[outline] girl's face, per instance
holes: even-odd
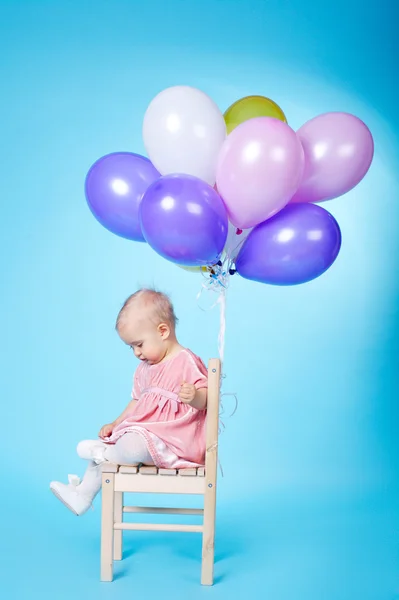
[[[135,355],[139,360],[144,361],[150,364],[155,364],[161,361],[165,357],[167,350],[167,343],[170,333],[170,329],[167,324],[162,323],[157,325],[149,318],[140,318],[132,317],[126,319],[119,325],[118,332],[122,340],[131,347]]]

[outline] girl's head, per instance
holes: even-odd
[[[177,321],[171,301],[165,294],[149,289],[141,289],[129,297],[125,302],[117,317],[116,328],[121,339],[132,348],[136,357],[151,364],[157,363],[164,359],[173,346],[177,344],[175,329]]]

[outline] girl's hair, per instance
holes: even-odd
[[[120,322],[126,317],[128,309],[135,303],[137,302],[150,309],[157,322],[156,324],[165,323],[169,325],[174,330],[177,324],[178,320],[175,314],[173,306],[169,297],[165,294],[152,289],[143,288],[134,293],[127,298],[118,314],[116,322],[116,329],[118,329]]]

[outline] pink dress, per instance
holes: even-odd
[[[108,443],[114,443],[127,432],[137,432],[144,438],[155,465],[164,468],[184,468],[203,465],[205,460],[205,428],[206,410],[198,410],[180,401],[178,394],[183,382],[194,384],[197,389],[208,388],[207,370],[202,360],[188,349],[183,349],[167,360],[153,365],[144,362],[139,365],[134,376],[132,398],[138,401],[132,414],[117,426],[108,440]]]

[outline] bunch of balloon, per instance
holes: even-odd
[[[355,116],[345,113],[327,113],[314,118],[295,132],[289,125],[282,109],[272,100],[263,96],[249,96],[236,101],[223,114],[213,100],[200,90],[186,86],[175,86],[160,92],[149,104],[143,120],[143,138],[148,158],[129,152],[112,153],[97,160],[86,177],[86,198],[92,213],[101,224],[113,233],[134,241],[146,242],[159,254],[168,260],[223,286],[227,285],[229,274],[237,272],[244,278],[275,285],[293,285],[309,281],[322,274],[333,264],[340,250],[341,233],[335,218],[317,203],[343,195],[360,182],[369,169],[373,155],[373,139],[367,126]]]

